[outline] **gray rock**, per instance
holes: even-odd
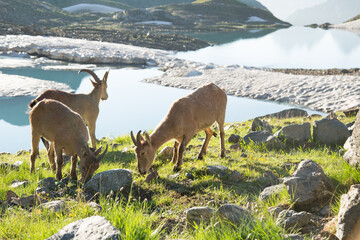
[[[169,146],[164,147],[162,150],[161,150],[157,156],[158,158],[165,159],[170,159],[171,161],[173,154],[174,148]]]
[[[271,118],[276,118],[280,119],[285,118],[304,117],[308,116],[308,113],[305,111],[300,109],[292,108],[294,109],[288,109],[275,113],[266,115],[262,117]]]
[[[276,219],[280,213],[281,212],[284,210],[287,210],[283,207],[279,206],[274,206],[276,207],[270,207],[267,209],[268,213],[270,213],[274,219]]]
[[[54,189],[56,187],[55,180],[53,177],[49,177],[47,178],[46,178],[42,180],[41,180],[37,183],[38,185],[38,187],[48,188],[50,189]]]
[[[227,175],[229,172],[230,171],[228,167],[220,165],[209,165],[211,166],[206,166],[206,168],[205,170],[207,174],[212,175],[220,176],[221,177]]]
[[[314,140],[320,141],[322,143],[328,145],[343,145],[350,135],[350,133],[346,126],[341,122],[336,119],[323,119],[319,121],[315,121],[313,127],[313,136]]]
[[[299,165],[296,171],[289,177],[284,178],[284,183],[286,187],[288,192],[292,198],[295,202],[295,206],[299,208],[308,210],[315,206],[321,205],[321,201],[327,199],[332,196],[332,184],[330,180],[324,173],[321,167],[313,161],[308,159],[309,160],[303,160]]]
[[[243,223],[248,224],[252,223],[253,222],[253,218],[249,211],[237,205],[233,204],[226,204],[222,206],[217,210],[216,215],[221,219],[226,222],[229,222],[237,226]]]
[[[236,170],[231,171],[226,177],[226,180],[229,182],[236,183],[241,182],[243,179],[243,175]]]
[[[357,167],[359,167],[360,163],[360,112],[359,112],[356,117],[356,118],[352,135],[345,143],[343,148],[347,150],[342,158],[346,161],[352,166]]]
[[[206,224],[210,223],[211,220],[214,215],[214,210],[209,207],[194,207],[185,211],[187,222],[190,224],[188,225],[192,227],[196,224],[198,226],[200,226],[201,223]]]
[[[285,236],[284,234],[284,239],[287,240],[304,240],[305,238],[305,237],[299,234],[286,234]]]
[[[49,211],[56,212],[60,212],[66,209],[66,204],[64,200],[54,200],[56,201],[47,202],[39,205],[39,208],[42,209],[48,209]]]
[[[280,185],[276,185],[265,188],[261,193],[259,197],[260,200],[262,201],[266,201],[272,198],[277,198],[282,192],[286,191],[286,188],[284,184],[278,184]]]
[[[242,149],[241,145],[238,143],[230,145],[230,149],[233,150],[234,150],[238,151]]]
[[[120,190],[122,187],[126,187],[131,185],[132,181],[132,173],[130,170],[122,169],[112,169],[114,170],[110,170],[98,173],[85,184],[85,189],[90,190],[95,192],[99,192],[104,194],[108,194],[112,191],[116,192]]]
[[[340,208],[338,217],[337,230],[336,235],[340,240],[351,239],[359,239],[354,236],[359,237],[360,231],[359,233],[360,221],[360,184],[350,186],[350,191],[346,194],[342,195],[340,202]]]
[[[311,126],[309,122],[306,122],[302,124],[295,124],[289,125],[284,127],[274,134],[274,135],[280,139],[290,143],[295,143],[299,144],[304,143],[311,139]]]
[[[98,204],[94,202],[90,202],[86,204],[88,207],[92,209],[96,212],[98,212],[102,210],[102,207]]]
[[[10,188],[14,188],[27,187],[25,186],[29,185],[29,181],[21,181],[15,180],[11,183]]]
[[[289,230],[294,228],[299,229],[301,228],[310,222],[311,218],[311,214],[304,211],[300,212],[296,212],[292,210],[283,210],[279,215],[276,221],[276,225],[283,227],[285,230]]]
[[[244,140],[245,144],[249,144],[252,142],[254,142],[256,144],[265,144],[265,145],[269,150],[274,149],[280,149],[284,148],[284,143],[283,143],[276,137],[267,131],[259,131],[255,132],[251,132],[248,134],[244,136]]]
[[[230,143],[235,143],[233,144],[238,143],[239,143],[239,142],[241,138],[239,135],[231,134],[228,139],[229,144]]]
[[[104,240],[121,240],[120,234],[120,230],[115,227],[107,220],[103,217],[99,216],[92,216],[72,223],[62,228],[59,232],[48,238],[48,240],[97,240],[101,239]]]
[[[0,167],[1,169],[13,171],[14,170],[19,170],[19,166],[15,165],[16,164],[9,163],[3,162],[5,163],[0,163]]]
[[[271,133],[273,128],[273,126],[271,126],[268,122],[260,120],[259,118],[255,118],[252,123],[251,126],[251,131],[267,131]]]

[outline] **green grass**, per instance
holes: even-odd
[[[360,183],[360,172],[351,167],[343,161],[340,154],[341,146],[326,147],[312,140],[305,146],[288,145],[284,151],[269,151],[260,146],[244,146],[242,151],[228,150],[226,159],[219,158],[219,138],[213,138],[210,143],[207,154],[204,159],[200,161],[196,159],[204,134],[199,132],[189,144],[195,146],[185,152],[183,169],[176,178],[168,176],[174,175],[169,159],[156,159],[152,165],[158,171],[160,178],[147,183],[144,177],[137,174],[137,165],[136,158],[132,149],[132,142],[129,136],[120,136],[113,139],[104,139],[102,145],[109,144],[109,150],[102,162],[98,172],[119,168],[126,168],[134,171],[133,177],[134,181],[130,193],[117,195],[117,197],[101,196],[95,198],[102,207],[101,212],[96,212],[87,206],[80,187],[73,193],[66,194],[63,198],[67,203],[66,209],[60,213],[53,213],[41,210],[37,207],[26,209],[14,206],[9,207],[5,202],[7,190],[12,190],[19,196],[27,196],[33,194],[37,186],[38,181],[47,177],[54,177],[54,173],[50,169],[45,151],[41,152],[40,157],[36,162],[36,171],[33,175],[29,173],[29,153],[20,156],[10,155],[0,155],[0,161],[12,163],[19,161],[24,162],[18,170],[11,170],[0,169],[0,198],[1,203],[0,239],[43,239],[49,237],[68,224],[83,218],[95,215],[102,215],[116,227],[120,229],[122,239],[162,239],[166,236],[170,238],[203,239],[282,239],[286,231],[276,226],[275,221],[266,210],[270,207],[280,205],[289,206],[293,204],[289,195],[285,192],[277,198],[262,203],[258,198],[262,188],[269,181],[262,176],[265,171],[270,171],[278,177],[287,177],[293,173],[295,167],[288,169],[283,167],[284,162],[298,163],[305,159],[311,159],[318,163],[334,184],[333,197],[331,201],[332,209],[336,215],[339,209],[339,200],[342,194],[346,192],[352,184]],[[225,203],[237,204],[244,207],[253,206],[251,211],[256,220],[252,228],[245,226],[235,228],[226,224],[218,224],[214,226],[199,226],[194,230],[187,229],[184,210],[196,206],[207,206],[210,201],[214,209]],[[201,169],[206,166],[216,164],[227,166],[231,170],[237,170],[243,175],[244,180],[238,183],[229,183],[220,179],[216,176],[204,175]],[[245,135],[250,127],[251,121],[235,123],[226,132],[226,139],[232,134]],[[275,127],[274,132],[281,127],[290,123],[300,123],[306,121],[313,123],[314,119],[293,118],[284,120],[268,119]],[[21,189],[10,189],[11,181],[16,180],[28,180],[31,184]],[[70,167],[69,163],[64,166],[63,173],[64,177],[69,175]],[[191,181],[184,176],[190,171],[195,178]],[[353,121],[353,118],[340,118],[345,123]],[[226,148],[230,149],[230,143],[226,142]],[[164,145],[172,146],[174,143],[170,142]],[[51,196],[43,196],[51,201]],[[248,156],[243,157],[242,152]],[[213,223],[218,222],[215,218]]]

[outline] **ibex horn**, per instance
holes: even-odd
[[[130,132],[131,138],[135,146],[137,146],[137,142],[135,137],[134,136],[133,131]]]
[[[94,79],[97,83],[101,83],[101,81],[97,75],[91,70],[87,69],[83,69],[78,72],[78,73],[82,72],[86,72],[90,74]]]
[[[141,139],[143,139],[142,135],[141,134],[141,130],[139,130],[139,133],[138,131],[136,139],[137,141],[137,146],[140,146],[141,144]]]
[[[106,145],[106,147],[104,151],[101,155],[96,158],[96,161],[99,163],[105,155],[108,149],[108,145]],[[101,149],[101,148],[102,147],[98,148]]]

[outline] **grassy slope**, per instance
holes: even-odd
[[[154,161],[153,167],[158,169],[160,178],[151,182],[145,182],[143,177],[135,173],[134,178],[133,191],[128,197],[112,198],[101,196],[99,202],[104,209],[98,213],[86,206],[79,188],[75,193],[64,196],[65,200],[76,199],[72,202],[69,202],[65,211],[61,213],[53,213],[36,208],[28,210],[15,207],[9,209],[2,204],[3,210],[0,223],[0,239],[43,239],[50,236],[66,225],[79,219],[98,214],[107,218],[114,225],[121,230],[123,239],[157,239],[166,235],[170,238],[205,239],[245,239],[250,234],[249,239],[282,239],[284,230],[276,226],[274,221],[265,210],[270,206],[281,204],[293,204],[286,193],[278,199],[267,202],[259,202],[258,198],[262,186],[268,182],[262,175],[267,169],[280,177],[290,176],[294,169],[287,170],[281,166],[286,162],[297,163],[304,159],[312,159],[322,166],[326,175],[331,178],[336,187],[332,204],[335,214],[338,210],[338,200],[342,193],[346,192],[352,183],[360,183],[360,173],[349,166],[342,159],[337,152],[338,148],[330,148],[319,145],[311,141],[308,148],[289,146],[286,152],[268,151],[256,146],[245,146],[243,151],[248,157],[241,157],[242,152],[230,150],[225,159],[219,158],[219,138],[213,138],[209,146],[208,153],[203,161],[195,160],[201,144],[200,138],[204,137],[204,133],[200,133],[189,143],[195,147],[185,152],[183,169],[177,179],[168,178],[173,174],[172,167],[168,159]],[[205,230],[202,226],[194,231],[184,229],[184,210],[196,206],[206,206],[212,199],[218,206],[226,202],[246,206],[248,202],[257,209],[253,213],[258,219],[262,218],[262,222],[257,222],[254,229],[239,228],[235,229],[224,226]],[[25,188],[13,190],[19,195],[31,195],[34,191],[38,180],[55,175],[50,171],[45,152],[41,152],[41,157],[37,160],[36,165],[45,164],[45,167],[39,167],[34,174],[29,174],[29,154],[20,156],[4,155],[0,156],[1,162],[25,161],[18,171],[9,171],[1,170],[0,177],[0,200],[4,201],[10,185],[13,180],[29,180],[31,184]],[[112,139],[106,139],[105,142],[118,145],[109,151],[97,172],[119,168],[124,168],[136,171],[137,164],[131,145],[130,136],[123,136]],[[232,184],[220,181],[217,177],[197,174],[202,166],[217,164],[226,166],[233,170],[238,170],[244,177],[243,182]],[[233,133],[244,136],[252,123],[248,122],[234,124],[232,128],[226,131],[226,138]],[[280,120],[272,119],[271,124],[279,127],[290,122],[302,123],[304,119],[292,119]],[[185,178],[185,172],[193,172],[195,177],[193,182]],[[166,226],[162,234],[150,234],[160,226]],[[69,173],[69,163],[63,171],[65,175]],[[147,200],[138,195],[140,191],[146,194]],[[350,122],[355,118],[345,118],[342,122]],[[227,150],[230,144],[226,142]],[[173,145],[170,141],[167,145]]]

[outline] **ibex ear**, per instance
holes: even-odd
[[[102,80],[105,84],[106,83],[110,69],[108,69],[104,75]]]
[[[151,140],[148,133],[145,131],[144,133],[146,140],[147,141],[150,146],[151,144]]]

